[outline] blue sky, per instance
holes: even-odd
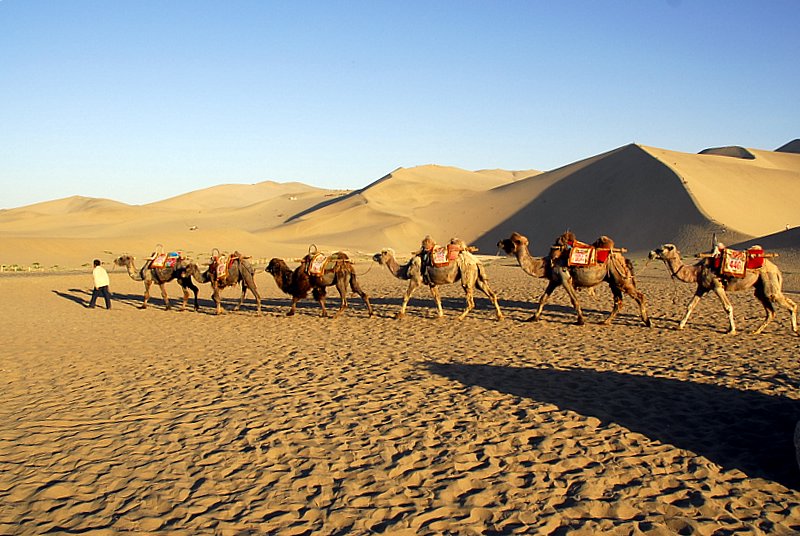
[[[800,136],[800,1],[675,0],[643,1],[412,1],[162,1],[0,0],[0,209],[75,195],[109,198],[132,204],[147,203],[216,184],[299,181],[325,188],[360,188],[398,167],[433,163],[464,168],[552,169],[632,142],[686,152],[730,144],[771,150]]]

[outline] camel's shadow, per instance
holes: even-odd
[[[787,398],[711,385],[668,379],[583,369],[560,370],[541,368],[474,365],[459,363],[426,363],[427,368],[433,373],[456,380],[466,385],[476,385],[517,396],[554,404],[563,409],[598,418],[605,423],[613,422],[649,438],[687,450],[704,457],[726,469],[739,469],[751,477],[765,478],[795,489],[800,489],[800,473],[797,467],[793,442],[793,431],[800,414],[800,402]]]

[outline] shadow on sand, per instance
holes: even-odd
[[[800,473],[796,464],[793,437],[794,426],[800,417],[800,402],[787,398],[711,385],[669,379],[581,369],[562,370],[484,365],[427,363],[427,367],[432,373],[453,379],[465,385],[477,386],[539,401],[552,403],[563,409],[598,418],[605,423],[613,422],[649,438],[701,455],[725,469],[739,469],[749,476],[771,480],[793,489],[800,489]]]

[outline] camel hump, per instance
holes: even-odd
[[[609,237],[605,235],[600,235],[592,245],[597,248],[614,249],[615,245],[614,241]]]

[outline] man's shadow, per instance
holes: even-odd
[[[91,297],[91,292],[81,289],[72,288],[65,292],[55,290],[51,291],[58,296],[78,304],[84,307],[88,307],[89,301]]]
[[[574,411],[582,415],[596,417],[605,423],[613,422],[656,441],[670,444],[704,457],[726,469],[739,469],[749,476],[772,480],[794,489],[800,489],[800,479],[793,440],[794,427],[800,418],[800,402],[788,398],[718,386],[671,379],[583,369],[558,370],[547,368],[515,367],[450,363],[426,363],[427,368],[435,374],[453,379],[465,385],[474,385],[524,398],[556,404],[561,409]]]
[[[52,290],[53,293],[60,297],[73,302],[85,308],[89,306],[92,293],[90,290],[73,288],[69,288],[66,292],[57,290]],[[119,292],[111,292],[112,303],[116,302],[134,305],[141,304],[142,297],[138,295],[118,293]],[[104,308],[105,304],[103,297],[99,295],[98,300]]]

